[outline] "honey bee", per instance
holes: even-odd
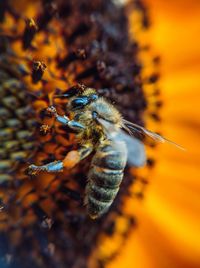
[[[94,151],[94,155],[91,162],[85,193],[85,203],[88,215],[93,219],[98,218],[108,211],[119,190],[123,177],[124,169],[127,163],[136,167],[143,166],[146,161],[144,145],[141,141],[125,133],[123,129],[127,131],[131,134],[135,132],[149,136],[154,139],[162,142],[167,140],[157,134],[150,131],[140,126],[127,121],[123,118],[119,111],[103,97],[100,97],[95,89],[81,85],[70,88],[65,95],[58,95],[54,97],[65,97],[69,98],[67,106],[70,115],[70,119],[66,115],[62,116],[58,114],[54,106],[50,106],[47,110],[60,123],[67,126],[71,129],[76,131],[76,135],[79,146],[78,150],[71,150],[62,161],[55,161],[41,166],[29,165],[29,174],[36,174],[41,171],[54,172],[59,172],[66,168],[71,168]]]

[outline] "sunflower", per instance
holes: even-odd
[[[152,87],[151,97],[155,95],[155,89],[158,76],[154,71],[155,59],[150,55],[150,71],[145,72],[139,54],[143,49],[148,55],[148,47],[141,46],[136,37],[130,35],[128,23],[128,14],[133,8],[137,19],[137,32],[144,31],[148,26],[148,16],[142,2],[138,1],[125,7],[122,3],[115,1],[94,0],[91,4],[87,1],[21,1],[17,3],[12,1],[1,2],[0,51],[0,62],[1,70],[0,74],[1,92],[0,109],[1,123],[0,136],[1,140],[0,179],[1,206],[0,231],[1,260],[3,265],[10,267],[89,267],[103,267],[118,254],[130,232],[137,223],[133,213],[125,209],[125,202],[129,196],[143,198],[143,190],[147,183],[145,175],[138,175],[135,168],[127,167],[120,191],[108,213],[96,221],[89,218],[83,205],[83,201],[90,161],[84,161],[73,169],[59,174],[49,174],[45,172],[36,177],[32,176],[27,168],[32,163],[39,165],[62,159],[71,149],[77,149],[73,134],[55,122],[46,109],[54,103],[60,114],[66,114],[66,99],[54,99],[56,94],[65,95],[75,89],[81,90],[84,86],[96,88],[99,94],[109,98],[127,119],[143,126],[148,101],[144,91],[144,85]],[[148,116],[156,119],[158,105],[154,105]],[[149,167],[153,165],[152,159],[148,159]]]
[[[197,10],[198,2],[166,4],[162,1],[145,0],[149,6],[148,10],[140,0],[131,2],[125,6],[119,1],[59,1],[19,1],[1,2],[0,63],[1,100],[0,105],[1,127],[0,131],[1,143],[0,177],[1,181],[1,229],[0,236],[2,265],[10,267],[110,267],[199,267],[198,222],[198,187],[197,174],[188,166],[189,162],[194,168],[199,164],[193,141],[197,134],[191,127],[199,124],[192,118],[189,100],[193,101],[193,95],[188,95],[191,85],[195,87],[194,80],[191,84],[191,75],[195,76],[189,67],[182,69],[183,65],[191,66],[191,59],[185,51],[189,38],[182,39],[187,35],[176,35],[182,28],[182,24],[190,22],[192,31],[188,33],[193,39],[199,22],[193,14],[189,18],[190,11]],[[73,133],[69,134],[46,113],[46,108],[54,102],[61,113],[65,114],[66,100],[54,100],[53,95],[65,93],[77,83],[81,83],[95,88],[112,101],[127,119],[150,128],[163,134],[187,148],[194,148],[186,153],[179,152],[167,145],[155,147],[154,143],[148,141],[148,167],[143,169],[127,168],[120,192],[109,212],[99,220],[94,221],[88,218],[83,207],[83,197],[89,164],[86,160],[72,170],[56,175],[44,173],[37,177],[30,177],[27,173],[27,166],[31,163],[42,164],[61,159],[70,150],[76,147]],[[161,79],[158,83],[160,69],[157,53],[162,56]],[[192,62],[196,71],[199,66],[195,55]],[[153,26],[149,27],[149,10],[153,21]],[[198,48],[197,40],[193,45],[194,55]],[[182,16],[180,26],[177,19],[177,14]],[[194,105],[193,111],[197,119],[198,112]],[[146,192],[147,181],[150,177],[150,184]],[[164,102],[160,120],[159,111]],[[186,132],[188,140],[183,139]],[[159,87],[162,89],[161,100]],[[194,103],[198,102],[195,95]],[[188,96],[187,101],[183,97]],[[187,164],[183,165],[184,159]]]

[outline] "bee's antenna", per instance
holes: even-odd
[[[58,89],[58,88],[56,89],[57,93],[60,93],[55,95],[54,96],[53,98],[69,98],[74,96],[78,94],[80,91],[80,90],[84,91],[82,90],[86,87],[82,86],[84,85],[78,84],[74,86],[73,86],[67,90],[65,90],[62,94],[62,90]]]
[[[69,94],[57,94],[59,95],[54,95],[53,98],[69,98]]]

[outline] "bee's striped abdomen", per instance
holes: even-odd
[[[85,199],[87,206],[88,213],[91,218],[98,218],[107,211],[112,203],[118,192],[120,184],[123,178],[123,171],[126,164],[127,158],[127,152],[126,145],[122,142],[112,143],[107,141],[99,146],[97,151],[93,158],[91,168],[89,174],[88,183],[86,189],[86,195]]]

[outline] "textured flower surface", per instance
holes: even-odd
[[[22,1],[0,1],[0,171],[0,239],[1,267],[15,268],[19,267],[30,268],[63,267],[84,268],[88,267],[163,268],[194,268],[200,266],[200,227],[199,136],[199,103],[200,39],[198,38],[200,26],[199,17],[200,4],[198,0],[179,0],[175,1],[153,0],[145,0],[148,10],[139,0],[131,1],[125,6],[121,5],[124,1],[92,0]],[[71,150],[78,147],[73,133],[53,120],[46,111],[47,106],[54,104],[61,114],[66,114],[66,99],[54,99],[54,95],[65,93],[78,82],[97,89],[98,93],[105,96],[114,103],[125,118],[159,132],[185,147],[187,152],[182,152],[168,145],[157,146],[147,139],[148,166],[142,169],[127,168],[119,193],[108,213],[98,220],[91,220],[86,213],[83,201],[91,157],[83,161],[74,168],[55,175],[44,172],[35,177],[27,175],[27,168],[32,162],[39,165],[62,159]],[[148,12],[153,23],[149,29]],[[161,55],[162,63],[159,68],[159,59],[156,54]],[[150,183],[146,192],[148,179]],[[158,83],[159,71],[161,75]]]
[[[163,105],[161,112],[162,121],[160,127],[162,133],[186,147],[186,152],[180,152],[168,146],[157,146],[156,151],[157,164],[151,175],[151,181],[142,206],[137,204],[129,203],[138,216],[138,229],[130,237],[119,257],[110,267],[128,267],[157,268],[163,267],[180,268],[195,268],[200,267],[200,175],[200,155],[199,151],[200,145],[199,137],[200,125],[200,111],[199,107],[200,99],[199,87],[200,83],[199,75],[200,69],[200,40],[199,36],[200,24],[199,18],[200,10],[200,4],[198,0],[182,1],[146,0],[151,16],[152,24],[147,38],[151,41],[152,46],[162,58],[160,84],[162,93]]]
[[[0,92],[1,96],[0,105],[1,126],[0,133],[1,144],[0,175],[1,210],[0,219],[0,236],[1,262],[8,267],[72,267],[76,268],[91,267],[103,267],[119,252],[136,222],[133,211],[124,209],[127,198],[143,197],[143,189],[147,185],[146,176],[136,174],[135,168],[127,167],[120,191],[107,214],[95,221],[89,218],[83,204],[88,171],[91,158],[83,161],[73,169],[57,174],[42,173],[37,176],[31,176],[28,167],[31,163],[42,165],[55,160],[61,160],[70,150],[78,148],[73,134],[54,120],[46,108],[53,104],[61,115],[68,113],[66,109],[67,100],[54,98],[57,95],[69,93],[68,89],[81,89],[85,86],[96,88],[98,93],[113,102],[125,118],[143,126],[147,100],[143,90],[145,85],[150,87],[149,94],[154,98],[154,103],[147,116],[158,121],[157,112],[160,105],[154,95],[158,95],[155,86],[158,76],[154,70],[158,59],[149,57],[150,72],[145,73],[139,54],[142,50],[148,54],[148,47],[137,42],[136,36],[131,36],[128,23],[128,13],[133,9],[137,18],[134,24],[137,28],[136,32],[144,31],[149,25],[145,7],[139,0],[125,7],[117,1],[97,0],[91,2],[87,1],[19,1],[12,1],[1,1],[0,52]],[[152,159],[148,159],[149,167],[153,165]]]

